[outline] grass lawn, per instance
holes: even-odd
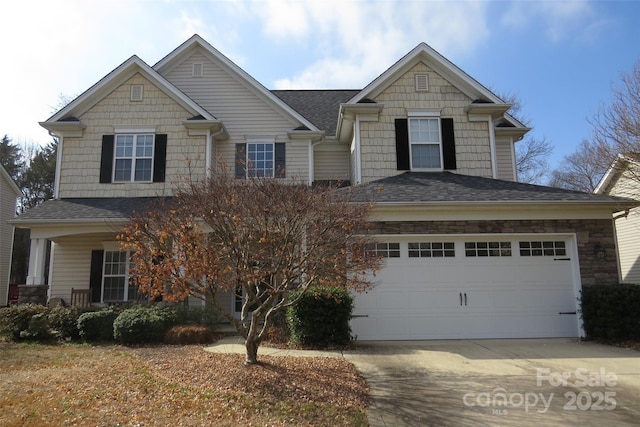
[[[253,425],[262,426],[299,425],[338,426],[367,426],[366,409],[368,394],[366,382],[353,365],[341,359],[328,358],[262,357],[260,365],[244,366],[244,355],[206,353],[201,346],[157,346],[136,348],[74,344],[53,345],[0,343],[0,425],[5,426],[60,426],[65,425],[118,426],[156,426]]]

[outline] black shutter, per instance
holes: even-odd
[[[246,178],[246,144],[242,143],[236,144],[235,159],[235,178],[243,179]]]
[[[397,170],[410,170],[409,140],[408,127],[408,119],[395,119],[396,150],[397,162]]]
[[[441,118],[441,125],[443,157],[443,170],[454,170],[457,168],[456,159],[454,129],[453,118]]]
[[[153,182],[165,182],[166,161],[167,139],[167,134],[156,134],[155,137],[154,158],[153,161]]]
[[[275,143],[274,153],[275,165],[275,170],[274,174],[275,178],[286,178],[286,152],[285,143]]]
[[[100,169],[100,174],[99,183],[110,183],[112,178],[112,174],[114,153],[114,135],[103,135],[102,140],[101,158]]]
[[[96,303],[101,303],[102,285],[103,266],[104,250],[92,250],[91,253],[90,276],[89,283],[91,291],[91,302]]]

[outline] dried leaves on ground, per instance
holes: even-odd
[[[363,378],[353,365],[340,358],[282,357],[262,356],[260,365],[244,365],[242,355],[208,353],[200,346],[164,346],[133,348],[114,346],[94,347],[82,345],[47,346],[43,345],[3,344],[0,348],[0,405],[3,409],[2,426],[34,425],[156,426],[245,425],[366,425],[367,386]]]

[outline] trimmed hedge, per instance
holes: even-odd
[[[113,324],[113,333],[115,339],[125,344],[131,344],[149,342],[159,342],[163,340],[165,334],[175,321],[175,313],[170,310],[165,310],[161,308],[141,306],[124,310],[115,320]]]
[[[291,334],[291,341],[298,344],[325,347],[333,344],[342,345],[349,343],[351,339],[351,329],[349,323],[353,308],[353,297],[349,292],[341,288],[325,287],[313,287],[307,289],[303,294],[287,311],[287,321]],[[299,298],[300,292],[295,290],[291,295],[291,299]]]
[[[77,326],[81,338],[86,341],[112,341],[114,338],[114,322],[118,314],[114,311],[110,309],[105,309],[100,311],[84,313],[78,317]]]
[[[622,341],[635,340],[640,340],[640,285],[632,284],[612,284],[608,285],[595,285],[582,288],[581,307],[585,331],[589,339],[598,339]]]

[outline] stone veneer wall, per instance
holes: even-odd
[[[439,221],[373,222],[368,228],[368,232],[374,234],[494,234],[503,233],[508,234],[525,233],[576,233],[581,277],[583,286],[613,283],[619,282],[618,275],[616,252],[612,219],[591,219],[589,220],[505,220],[483,221]],[[604,257],[600,258],[594,254],[595,244],[600,244],[605,251]]]
[[[19,291],[18,304],[35,304],[46,305],[47,301],[47,295],[48,285],[18,285]]]

